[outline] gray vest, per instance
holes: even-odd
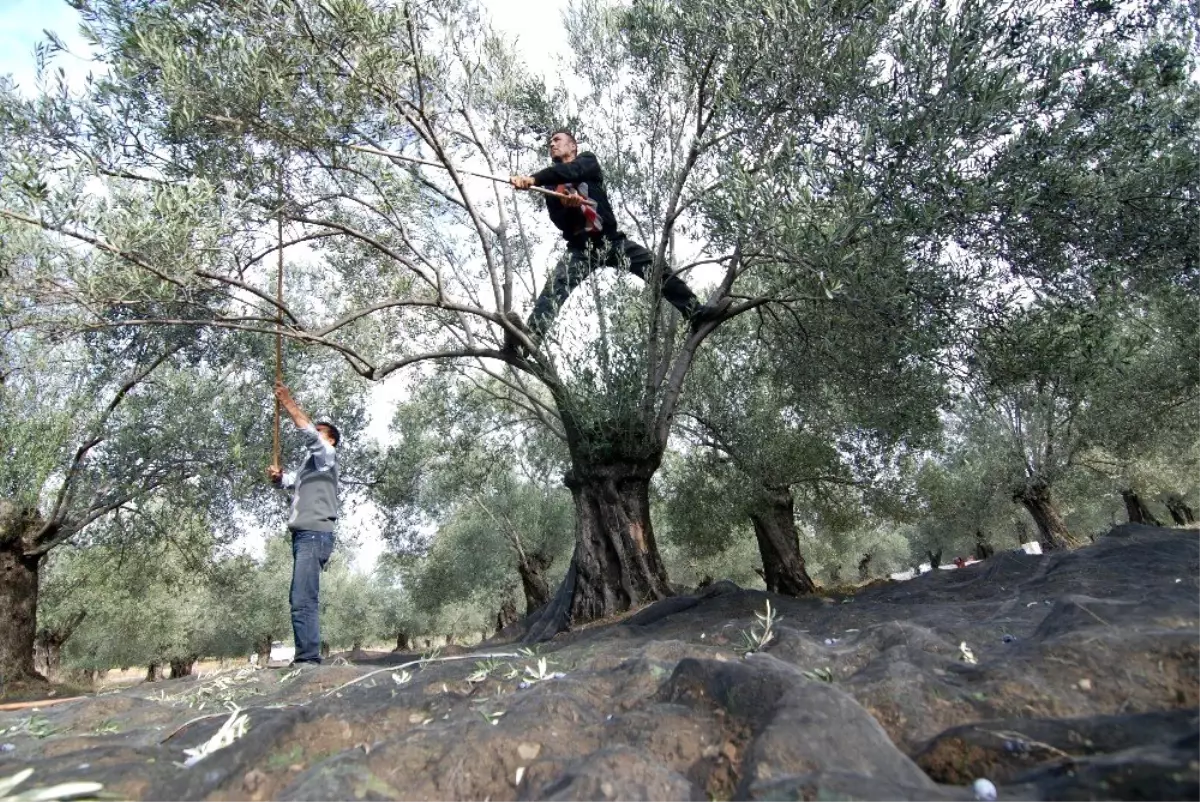
[[[308,454],[291,487],[292,499],[291,514],[287,524],[289,529],[334,532],[339,512],[338,487],[339,478],[335,449],[329,447],[317,438],[315,428],[310,432],[300,430],[305,437]]]

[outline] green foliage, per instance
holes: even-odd
[[[922,557],[925,551],[941,552],[946,561],[972,553],[978,532],[984,543],[1011,548],[1016,544],[1008,534],[1018,513],[1012,502],[1001,449],[977,436],[961,441],[960,450],[952,451],[944,461],[927,460],[916,471],[913,503],[916,508],[913,541],[915,556]]]
[[[267,536],[264,557],[260,562],[242,554],[216,561],[208,578],[217,598],[215,609],[223,620],[223,627],[229,650],[236,654],[257,654],[275,641],[288,641],[291,635],[289,600],[292,565],[291,544],[286,534]],[[323,581],[322,596],[327,597]]]
[[[584,95],[538,85],[467,0],[430,5],[264,0],[240,3],[81,3],[85,29],[110,71],[77,98],[55,83],[31,101],[0,85],[0,311],[9,323],[0,345],[0,492],[59,526],[31,550],[78,543],[47,580],[46,622],[70,621],[94,591],[95,617],[131,656],[238,648],[278,636],[287,544],[273,538],[264,562],[218,559],[212,547],[236,535],[242,513],[266,520],[282,511],[260,478],[267,448],[272,332],[283,317],[289,378],[307,408],[332,411],[348,433],[363,421],[364,390],[356,381],[410,368],[413,390],[384,446],[344,449],[344,468],[384,510],[394,562],[368,584],[335,560],[326,600],[333,639],[350,646],[378,633],[463,633],[488,627],[499,603],[517,588],[517,561],[536,554],[560,572],[571,539],[570,502],[557,477],[591,462],[628,458],[656,466],[677,434],[655,502],[676,579],[721,573],[745,578],[754,564],[745,517],[770,492],[795,496],[803,552],[823,575],[851,579],[866,552],[874,574],[906,567],[926,547],[963,551],[978,531],[1001,542],[1017,530],[1012,495],[1035,485],[1053,493],[1070,526],[1091,532],[1113,516],[1120,490],[1136,489],[1153,503],[1195,491],[1197,366],[1197,93],[1193,7],[1147,1],[1122,4],[920,4],[638,0],[630,5],[578,4],[566,19]],[[627,230],[672,265],[712,260],[741,313],[701,345],[659,301],[657,286],[608,277],[585,284],[534,364],[499,363],[497,313],[520,308],[541,284],[530,204],[494,186],[355,149],[364,144],[453,165],[528,173],[549,127],[567,122],[600,154]],[[167,560],[158,579],[122,578],[107,595],[54,578],[168,543],[208,568]],[[273,304],[276,218],[289,247],[283,311]],[[80,631],[74,659],[90,660],[117,648]],[[205,609],[227,610],[236,627],[208,631]],[[121,385],[166,353],[167,359],[122,396]]]
[[[321,579],[321,615],[322,637],[333,649],[361,648],[365,645],[379,640],[382,629],[380,617],[384,600],[381,588],[350,569],[344,557],[338,555],[339,559],[333,559]]]
[[[747,630],[742,630],[741,634],[742,638],[741,650],[748,654],[760,651],[772,642],[775,636],[774,626],[781,618],[767,600],[764,613],[754,612],[757,622]]]
[[[220,598],[206,580],[204,552],[181,551],[176,544],[149,545],[143,542],[131,547],[97,546],[82,549],[67,547],[54,554],[46,570],[47,593],[40,600],[39,625],[46,628],[79,610],[87,614],[66,642],[62,655],[65,668],[102,669],[182,660],[189,663],[201,656],[226,657],[241,653],[221,635],[224,618],[212,614]],[[66,585],[72,592],[64,594],[55,589]]]
[[[267,539],[265,559],[255,560],[245,555],[225,556],[199,548],[199,538],[152,545],[136,539],[123,546],[64,547],[53,554],[46,569],[38,616],[40,627],[53,632],[86,611],[66,640],[62,655],[64,668],[101,669],[202,658],[242,658],[268,649],[274,641],[291,641],[291,623],[288,603],[292,566],[290,545],[286,537],[274,536]],[[350,568],[351,552],[341,545],[321,579],[321,637],[336,651],[395,642],[396,633],[429,634],[428,627],[406,613],[412,602],[385,572],[366,577]]]
[[[519,611],[525,607],[516,565],[518,558],[510,532],[527,534],[529,542],[522,548],[555,560],[547,563],[557,570],[546,570],[546,582],[553,582],[565,568],[571,541],[570,508],[565,489],[551,496],[538,488],[511,482],[507,492],[495,491],[485,498],[467,500],[441,524],[433,545],[422,561],[412,589],[417,606],[432,615],[458,601],[468,601],[484,609],[485,620],[492,619],[504,600],[513,599]]]
[[[503,425],[494,403],[496,384],[467,389],[437,383],[428,384],[398,408],[392,425],[398,440],[380,458],[386,466],[380,482],[371,488],[371,497],[384,509],[387,520],[385,535],[397,555],[405,555],[402,582],[411,595],[414,613],[426,618],[425,630],[448,634],[441,626],[452,626],[458,633],[489,630],[502,603],[511,599],[520,611],[524,606],[519,563],[535,563],[548,584],[561,576],[572,539],[571,500],[559,477],[564,466],[561,446],[539,429],[514,430]]]
[[[655,520],[656,532],[662,532],[661,552],[669,575],[677,586],[695,588],[704,580],[731,580],[741,587],[763,589],[765,585],[754,569],[762,564],[752,530],[747,521],[731,529],[722,529],[719,521],[713,523],[711,539],[725,546],[718,550],[704,550],[697,547],[697,537],[693,531],[684,536],[676,535],[674,531],[676,524],[670,516],[663,515],[661,521]]]
[[[375,577],[381,591],[380,632],[388,638],[395,638],[400,635],[410,638],[415,636],[436,634],[429,617],[417,609],[411,589],[415,576],[416,559],[385,554],[380,558]]]
[[[854,584],[860,581],[859,564],[867,554],[871,555],[867,578],[876,579],[911,568],[915,564],[925,560],[923,552],[915,554],[910,531],[903,525],[891,520],[867,518],[855,526],[829,532],[807,527],[801,528],[800,547],[808,563],[810,573],[825,585]]]

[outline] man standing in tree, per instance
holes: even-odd
[[[321,664],[318,612],[319,578],[331,556],[334,545],[334,530],[338,516],[338,473],[336,451],[341,435],[332,423],[325,421],[314,424],[294,400],[286,386],[277,382],[274,393],[305,439],[307,455],[299,470],[285,475],[278,464],[267,468],[271,482],[292,493],[291,513],[287,524],[291,534],[294,561],[290,595],[290,601],[295,647],[293,665]]]
[[[548,141],[552,165],[529,176],[511,176],[510,183],[519,190],[536,186],[550,187],[571,197],[566,199],[550,196],[545,198],[550,218],[567,240],[567,254],[560,259],[538,298],[525,328],[536,345],[543,338],[559,309],[576,287],[600,266],[623,267],[644,280],[653,262],[653,255],[640,244],[628,240],[619,229],[605,188],[602,170],[596,156],[590,151],[579,152],[573,132],[558,128]],[[718,318],[729,305],[729,298],[715,305],[701,304],[682,279],[665,269],[662,275],[662,296],[695,326]],[[516,344],[511,334],[506,332],[506,348],[514,351]]]

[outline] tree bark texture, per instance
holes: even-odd
[[[750,514],[763,566],[762,575],[768,591],[791,596],[801,596],[815,593],[817,587],[807,572],[805,561],[800,550],[794,515],[794,499],[789,488],[764,491],[759,508]]]
[[[1175,524],[1179,526],[1184,526],[1196,522],[1196,516],[1194,511],[1186,502],[1182,496],[1176,494],[1172,494],[1167,497],[1165,502],[1169,512]]]
[[[170,669],[169,678],[174,679],[190,676],[192,674],[197,657],[193,656],[189,656],[184,658],[170,660],[169,665]]]
[[[5,537],[5,532],[0,532],[0,690],[8,682],[40,678],[36,670],[34,660],[36,628],[36,615],[41,557],[26,557],[20,537]]]
[[[551,593],[545,578],[544,573],[549,566],[551,561],[545,556],[538,554],[530,554],[518,559],[517,567],[526,601],[526,610],[530,612],[542,607],[549,601]]]
[[[995,549],[987,541],[982,531],[977,529],[976,536],[975,555],[977,559],[982,560],[989,559],[994,555]]]
[[[35,637],[35,667],[40,667],[47,678],[58,673],[61,663],[62,648],[87,616],[87,610],[80,610],[56,628],[44,627],[37,629]]]
[[[650,479],[658,463],[612,463],[574,467],[565,481],[574,498],[576,517],[575,584],[569,619],[577,624],[610,616],[643,604],[672,596],[667,583],[666,573],[656,545],[651,524],[648,493]]]
[[[1078,547],[1082,543],[1070,533],[1051,495],[1050,489],[1045,483],[1033,482],[1017,492],[1014,497],[1030,514],[1038,528],[1042,551],[1062,550]]]
[[[410,648],[410,640],[408,634],[405,632],[401,631],[396,633],[396,646],[394,650],[396,652],[407,652]]]
[[[518,620],[518,616],[515,601],[510,595],[503,601],[497,614],[496,623],[496,631],[499,632],[510,626]],[[532,610],[536,608],[530,607],[526,609]]]
[[[270,659],[272,640],[271,636],[265,636],[256,642],[255,648],[258,660],[257,665],[265,668],[268,664]]]
[[[1162,525],[1148,508],[1137,492],[1131,489],[1125,489],[1120,492],[1126,508],[1129,523],[1156,526]]]
[[[36,637],[34,658],[35,670],[47,679],[51,679],[58,674],[58,668],[61,663],[61,650],[56,642],[43,639],[41,630]]]

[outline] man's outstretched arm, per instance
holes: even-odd
[[[509,181],[516,189],[528,189],[534,186],[547,186],[562,183],[577,183],[583,181],[599,181],[602,177],[602,172],[598,161],[592,152],[580,153],[572,162],[563,162],[554,164],[529,176],[513,175]]]
[[[581,181],[596,181],[602,179],[602,171],[598,160],[592,152],[581,152],[572,161],[555,163],[532,174],[535,186],[543,186],[561,183],[577,183]]]
[[[299,429],[304,430],[312,428],[312,422],[306,414],[295,401],[291,395],[289,389],[280,382],[276,382],[274,390],[274,394],[279,400],[282,406],[292,419],[295,425]]]
[[[316,428],[310,419],[292,397],[287,387],[281,383],[277,383],[275,387],[275,393],[281,404],[290,416],[303,437],[306,447],[310,453],[316,457],[317,466],[318,470],[327,470],[334,460],[332,447],[326,444],[320,437]]]

